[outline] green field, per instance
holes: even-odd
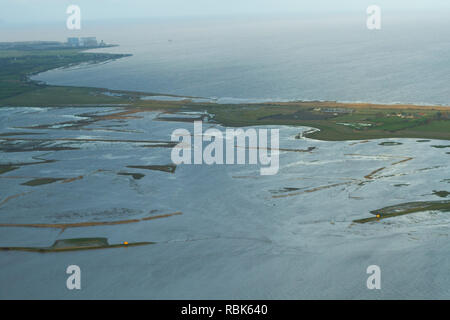
[[[118,55],[99,53],[82,53],[83,49],[64,49],[66,48],[47,50],[32,50],[0,49],[0,99],[3,104],[8,102],[2,100],[12,97],[20,98],[18,96],[24,94],[33,92],[48,87],[33,81],[28,80],[29,76],[53,69],[57,68],[74,66],[83,63],[97,63],[124,57],[129,55]],[[46,95],[51,95],[54,91]]]
[[[84,63],[98,63],[130,56],[124,54],[86,53],[79,49],[70,48],[45,50],[21,49],[21,46],[13,47],[6,50],[0,48],[0,106],[46,106],[53,107],[76,106],[101,106],[122,105],[131,108],[142,108],[166,112],[187,111],[205,111],[214,116],[214,121],[227,126],[276,125],[308,126],[321,130],[308,136],[315,139],[336,141],[341,140],[357,140],[383,138],[414,138],[450,140],[450,108],[440,106],[384,105],[311,101],[307,102],[271,103],[231,105],[221,105],[213,103],[194,103],[188,99],[181,101],[159,101],[141,100],[142,96],[156,95],[151,93],[110,90],[102,88],[95,88],[60,86],[52,86],[29,80],[31,75],[57,68],[68,67]]]

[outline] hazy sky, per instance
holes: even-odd
[[[308,13],[313,12],[317,14],[339,13],[363,11],[370,5],[377,4],[385,11],[433,11],[444,12],[450,9],[450,0],[444,0],[67,0],[1,0],[0,9],[0,22],[11,24],[53,22],[62,21],[67,18],[66,9],[70,4],[80,5],[83,19],[92,20],[127,18],[142,18],[198,15],[202,16],[221,15],[251,15],[294,13]]]

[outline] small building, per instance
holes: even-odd
[[[80,45],[79,40],[79,38],[77,37],[69,37],[67,40],[67,44],[70,46],[74,47],[78,47]]]
[[[84,37],[80,38],[80,46],[87,47],[93,47],[98,46],[98,43],[96,37]]]

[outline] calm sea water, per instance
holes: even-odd
[[[116,25],[89,25],[78,35],[94,35],[108,42],[119,43],[120,47],[100,51],[127,53],[133,53],[132,57],[101,65],[46,72],[36,78],[54,84],[90,86],[192,96],[257,100],[319,100],[422,103],[450,105],[450,22],[445,15],[439,16],[418,13],[406,15],[382,15],[382,30],[370,31],[366,27],[364,14],[345,17],[302,17],[251,19],[181,20],[123,23]],[[72,34],[58,30],[60,37]]]

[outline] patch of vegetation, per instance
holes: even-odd
[[[444,191],[439,191],[433,190],[433,194],[440,197],[445,198],[450,195],[450,192]]]
[[[64,180],[64,178],[36,178],[38,179],[34,179],[21,184],[21,185],[30,186],[38,186],[42,185],[49,184],[59,181]]]
[[[385,207],[380,209],[371,211],[371,212],[375,217],[368,218],[355,220],[352,222],[359,223],[364,223],[376,221],[387,218],[409,214],[418,212],[433,211],[450,212],[450,200],[445,200],[443,201],[434,201],[414,202],[404,203],[392,206]]]
[[[146,176],[143,174],[137,173],[133,173],[119,172],[118,175],[131,176],[136,180],[140,180],[142,178]]]
[[[269,190],[271,193],[276,194],[289,192],[293,192],[296,191],[301,190],[301,188],[291,187],[286,187],[276,190]]]
[[[433,148],[450,148],[450,145],[432,145]]]
[[[15,170],[19,168],[18,166],[8,165],[0,165],[0,174],[3,174],[7,172]]]
[[[172,148],[176,146],[177,144],[177,142],[169,142],[165,143],[159,143],[151,145],[143,145],[140,147],[149,148]]]
[[[154,170],[171,173],[174,173],[176,169],[176,165],[131,165],[126,167],[129,167],[127,168],[141,169],[150,170]]]
[[[409,184],[395,184],[394,187],[400,187],[409,186]]]
[[[6,133],[0,133],[0,137],[6,137],[22,135],[38,135],[43,133],[26,132],[8,132]]]
[[[18,224],[4,223],[0,223],[0,227],[11,227],[15,228],[19,227],[24,228],[52,228],[64,230],[70,228],[90,227],[95,226],[107,226],[123,224],[138,223],[142,221],[152,220],[156,219],[165,218],[182,214],[182,212],[175,212],[171,213],[158,215],[147,217],[140,219],[119,220],[113,221],[96,221],[88,222],[66,223],[46,223],[40,224],[36,223],[28,224]]]
[[[387,141],[386,142],[382,142],[378,144],[384,146],[390,146],[401,145],[403,144],[399,142],[395,142]]]
[[[258,118],[258,120],[289,120],[293,119],[304,120],[323,120],[332,118],[336,117],[334,114],[328,113],[313,112],[312,109],[300,110],[287,114],[280,113],[280,114],[269,115],[263,116]]]
[[[204,105],[203,110],[214,115],[215,121],[224,125],[234,127],[257,125],[280,125],[307,126],[319,129],[303,135],[309,138],[329,141],[358,140],[389,138],[419,138],[450,139],[450,120],[436,120],[434,115],[437,111],[432,107],[404,106],[370,105],[363,104],[322,102],[291,102],[293,103],[230,105]],[[315,120],[296,119],[288,116],[300,109],[309,109],[313,106],[324,106],[322,105],[338,106],[345,108],[352,108],[355,112],[344,114],[339,114],[327,119]],[[411,108],[421,114],[424,119],[428,119],[410,126],[399,127],[395,130],[388,130],[383,124],[384,119],[388,119],[392,123],[409,121],[411,120],[387,116],[396,110],[395,108]],[[358,129],[348,126],[343,126],[338,123],[358,123],[373,124],[369,126],[365,126]],[[197,110],[201,106],[190,103],[184,106],[192,110]],[[281,115],[287,115],[283,117],[270,117],[270,115]]]
[[[71,238],[73,239],[68,239],[56,240],[53,245],[52,248],[57,249],[67,248],[78,247],[98,247],[107,246],[109,245],[108,240],[107,238]]]
[[[56,240],[52,246],[48,247],[0,247],[0,251],[19,251],[38,252],[42,253],[57,252],[75,251],[82,250],[105,249],[112,248],[129,247],[147,245],[156,243],[152,242],[137,242],[131,243],[113,244],[109,244],[107,238],[76,238],[70,239]]]

